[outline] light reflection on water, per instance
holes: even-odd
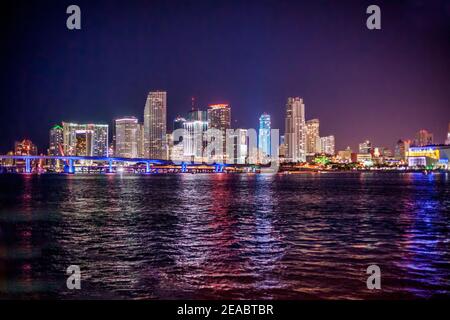
[[[0,297],[119,298],[191,299],[210,298],[250,299],[397,298],[429,297],[435,295],[449,295],[450,281],[448,263],[450,259],[449,239],[450,185],[447,175],[358,173],[354,174],[256,175],[198,174],[139,176],[116,175],[94,176],[0,176],[0,235],[3,243],[0,249],[0,270],[5,275],[0,281]],[[70,291],[65,288],[65,269],[72,264],[80,265],[82,272],[82,291]],[[380,265],[382,272],[382,290],[375,292],[366,289],[366,267],[371,264]]]

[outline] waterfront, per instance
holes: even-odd
[[[324,299],[423,298],[450,294],[450,272],[448,266],[450,259],[450,177],[448,173],[425,175],[418,173],[372,173],[368,172],[285,175],[245,174],[109,175],[0,175],[0,270],[3,276],[0,282],[0,297],[62,298],[67,299],[90,298],[209,299]],[[366,288],[366,267],[372,264],[380,265],[382,273],[382,290],[372,292]],[[79,265],[82,273],[82,289],[71,291],[66,288],[66,268],[73,264]]]

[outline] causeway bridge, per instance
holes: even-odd
[[[64,162],[64,172],[73,174],[75,171],[76,163],[81,161],[94,162],[105,164],[108,172],[113,173],[113,165],[119,163],[126,164],[145,164],[145,173],[151,173],[152,166],[176,166],[180,172],[188,172],[188,168],[197,167],[209,168],[215,172],[224,172],[225,167],[230,166],[229,164],[219,163],[206,164],[202,163],[184,162],[174,162],[170,160],[135,158],[113,157],[80,156],[55,156],[33,155],[0,155],[0,162],[7,160],[14,161],[19,161],[24,163],[24,173],[32,173],[33,169],[32,162],[58,160]]]

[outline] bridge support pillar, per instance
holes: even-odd
[[[112,166],[112,162],[113,161],[109,160],[109,173],[112,173],[113,171]]]
[[[184,161],[181,165],[181,172],[183,173],[187,172],[187,165]]]
[[[150,173],[151,172],[150,168],[151,170],[150,166],[150,163],[148,162],[146,162],[146,173]]]
[[[31,160],[30,158],[26,158],[25,163],[26,161],[26,165],[25,172],[27,173],[31,173]]]
[[[75,173],[74,162],[74,160],[73,159],[69,159],[69,173],[73,173],[71,174]]]

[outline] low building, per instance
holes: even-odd
[[[427,145],[429,146],[415,147],[410,147],[407,153],[408,166],[412,168],[423,168],[423,167],[431,169],[449,169],[450,146],[446,145]]]

